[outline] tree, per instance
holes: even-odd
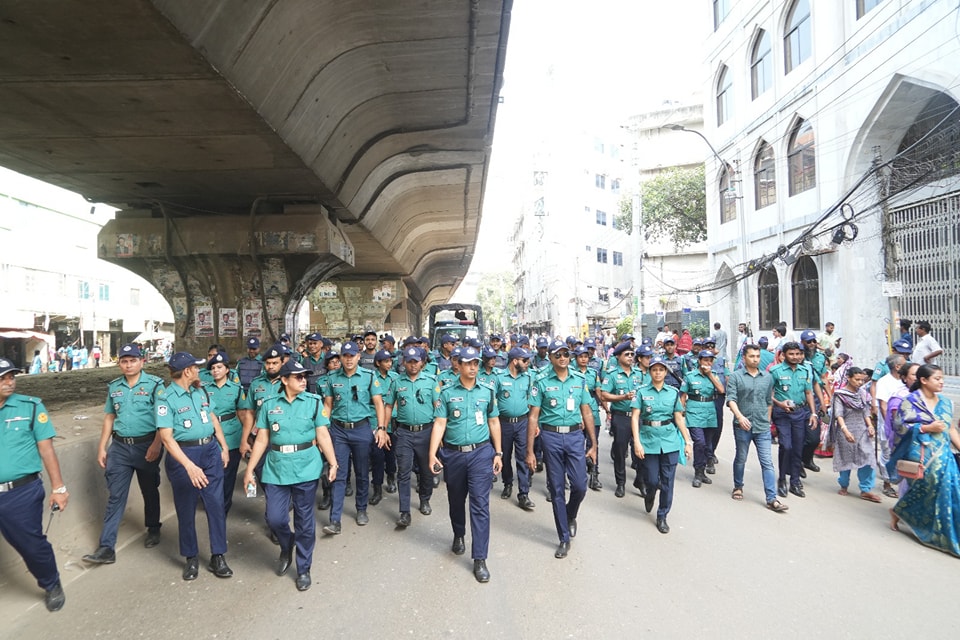
[[[483,311],[485,328],[488,333],[499,332],[512,324],[510,318],[515,309],[514,273],[507,271],[492,273],[487,273],[481,276],[477,289],[477,300]]]
[[[619,211],[614,215],[613,225],[616,230],[626,232],[629,236],[632,232],[633,196],[624,195],[619,202]]]
[[[630,315],[623,318],[618,324],[616,328],[618,338],[623,335],[630,333],[633,331],[634,316]]]
[[[702,165],[692,169],[669,168],[643,184],[642,198],[643,224],[646,239],[665,237],[680,247],[707,239],[706,208],[706,194],[704,169]]]

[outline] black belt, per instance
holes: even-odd
[[[364,419],[357,422],[343,422],[336,420],[332,421],[335,426],[346,429],[353,429],[362,427],[369,426],[369,419]]]
[[[112,436],[115,441],[128,445],[133,445],[151,442],[155,439],[156,435],[155,433],[136,437],[126,437],[118,435],[116,432],[112,432]]]
[[[197,440],[177,441],[177,444],[182,448],[186,447],[190,447],[201,446],[210,443],[213,439],[213,435],[211,435]]]
[[[280,445],[271,443],[271,450],[286,454],[287,453],[292,453],[305,450],[315,446],[315,443],[313,441],[297,444]]]
[[[699,402],[713,402],[713,398],[706,398],[699,394],[688,394],[688,400],[691,400]]]
[[[611,410],[609,413],[612,415],[618,415],[627,417],[631,417],[632,413],[631,412],[627,412],[615,410]]]
[[[33,473],[11,481],[0,484],[0,492],[7,492],[35,481],[40,478],[40,473]]]
[[[218,416],[218,417],[221,422],[233,419],[237,416],[236,412],[233,412],[226,414]]]
[[[562,434],[569,433],[582,430],[583,427],[582,424],[578,424],[570,426],[561,426],[545,425],[541,424],[540,427],[543,430]]]
[[[674,425],[674,420],[657,421],[643,420],[642,423],[645,426],[658,427],[662,427]]]
[[[431,422],[425,423],[413,425],[414,424],[403,424],[398,422],[397,425],[398,428],[412,432],[419,432],[423,430],[432,426],[434,424]]]
[[[500,419],[504,422],[509,423],[518,423],[528,419],[529,414],[524,414],[523,416],[513,417],[507,417]]]
[[[456,445],[445,442],[443,444],[443,448],[447,450],[453,451],[464,452],[470,452],[484,445],[489,443],[489,440],[485,440],[480,442],[472,444],[466,445]]]

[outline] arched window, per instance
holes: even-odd
[[[773,267],[767,267],[759,274],[758,285],[758,305],[760,329],[769,330],[780,323],[779,310],[779,280],[776,271]]]
[[[797,328],[820,328],[819,288],[819,279],[816,265],[809,256],[802,256],[797,262],[794,268],[792,279],[793,326]]]
[[[751,58],[751,82],[752,98],[755,99],[769,89],[772,84],[772,54],[769,36],[766,31],[762,30],[757,34]]]
[[[721,209],[721,224],[735,220],[737,216],[737,195],[732,183],[730,167],[726,166],[722,171],[719,181],[718,195]]]
[[[816,182],[815,136],[811,124],[799,118],[793,129],[789,140],[788,153],[789,195],[793,196],[814,187]]]
[[[729,120],[732,114],[732,76],[726,66],[723,66],[720,71],[717,83],[716,110],[717,108],[717,122],[718,126]]]
[[[755,157],[754,168],[755,208],[760,209],[775,203],[776,199],[776,188],[775,161],[773,147],[762,140]]]
[[[812,31],[810,16],[810,9],[808,0],[795,0],[789,13],[786,23],[784,39],[785,73],[788,73],[805,61],[811,55]]]

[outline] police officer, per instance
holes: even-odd
[[[714,398],[714,407],[716,414],[717,428],[705,433],[714,437],[706,442],[708,449],[708,460],[705,472],[711,475],[715,473],[715,465],[719,463],[715,454],[723,431],[724,421],[724,408],[726,404],[725,390],[716,394]],[[703,339],[703,348],[710,351],[715,355],[711,370],[725,389],[730,371],[727,365],[726,357],[719,351],[713,338]]]
[[[490,574],[486,564],[489,542],[489,494],[492,487],[492,475],[501,471],[503,453],[501,449],[499,415],[496,397],[490,388],[477,383],[480,354],[475,348],[468,347],[461,352],[461,370],[458,380],[442,391],[435,405],[434,422],[431,436],[429,468],[437,475],[443,468],[448,495],[449,509],[454,538],[450,551],[461,556],[465,551],[464,539],[466,528],[465,502],[469,496],[474,576],[479,583],[489,582]]]
[[[125,509],[131,481],[135,473],[144,502],[144,517],[147,534],[144,544],[147,548],[158,546],[160,538],[160,459],[162,455],[162,446],[155,422],[155,402],[164,385],[162,378],[143,372],[143,355],[136,344],[125,344],[119,351],[118,365],[123,375],[109,382],[104,410],[105,416],[98,447],[97,462],[105,470],[108,498],[98,549],[94,553],[83,556],[84,561],[97,564],[112,564],[116,558],[115,550],[119,526]]]
[[[552,368],[541,373],[534,382],[529,394],[529,420],[527,465],[532,471],[536,466],[536,459],[532,449],[535,432],[539,430],[542,434],[548,491],[553,508],[555,524],[560,542],[554,555],[560,560],[568,555],[571,538],[576,536],[578,511],[586,492],[586,460],[596,461],[597,452],[593,418],[590,402],[590,393],[583,375],[569,367],[570,351],[566,343],[555,339],[549,347]],[[582,430],[586,430],[590,442],[589,449],[584,451]],[[570,498],[564,502],[566,480],[570,483]]]
[[[462,348],[458,347],[454,347],[451,351],[449,355],[448,361],[451,365],[446,369],[440,369],[437,378],[441,388],[445,388],[459,380],[460,374],[460,369],[459,365]],[[479,366],[478,368],[478,377],[479,375]]]
[[[219,344],[214,344],[209,347],[206,360],[207,362],[216,357],[218,353],[226,354],[226,348]],[[212,383],[213,377],[208,368],[199,370],[199,380],[202,385],[206,385]],[[234,370],[229,369],[229,360],[225,364],[228,370],[228,378],[238,384],[240,383],[239,374]]]
[[[263,372],[263,362],[259,353],[260,349],[260,342],[258,338],[254,337],[249,337],[246,341],[247,355],[238,361],[236,369],[241,385],[245,392],[249,389],[251,382]]]
[[[682,368],[682,372],[684,376],[689,372],[699,370],[699,355],[704,347],[704,340],[700,337],[693,339],[693,348],[687,353],[682,356],[683,367]]]
[[[437,355],[436,360],[439,369],[441,373],[452,368],[452,364],[451,355],[456,345],[457,339],[453,335],[447,334],[442,334],[441,339],[440,350]]]
[[[331,435],[337,459],[346,464],[352,455],[356,487],[356,522],[360,527],[369,523],[367,512],[369,481],[369,454],[372,441],[379,447],[389,446],[381,386],[372,370],[358,368],[359,350],[355,343],[345,342],[341,349],[341,369],[328,374],[329,395],[324,398],[325,407],[331,418]],[[330,535],[341,534],[341,520],[347,480],[347,469],[339,467],[334,484],[329,523],[323,527],[323,533]]]
[[[241,411],[241,420],[243,424],[243,429],[240,446],[241,457],[248,456],[257,433],[255,424],[256,412],[267,397],[277,394],[279,390],[279,371],[283,364],[283,348],[279,345],[274,345],[264,353],[263,367],[264,371],[251,382],[245,400],[237,406]]]
[[[682,357],[676,353],[676,340],[672,335],[667,337],[663,341],[664,354],[661,357],[664,365],[668,367],[668,372],[664,382],[669,385],[679,390],[683,377],[683,364]]]
[[[503,350],[502,346],[503,346],[502,336],[498,334],[491,334],[489,341],[490,348],[493,349],[496,355],[495,357],[494,366],[498,369],[504,369],[507,367],[508,359],[508,351]]]
[[[587,366],[599,372],[603,369],[603,361],[597,354],[597,344],[595,339],[591,338],[586,338],[583,345],[587,351],[588,357]],[[600,425],[598,421],[596,425]]]
[[[829,368],[829,364],[824,353],[819,350],[816,333],[810,330],[804,330],[800,336],[801,344],[804,350],[804,361],[810,370],[817,417],[825,416],[825,410],[829,403],[826,391]],[[820,429],[807,429],[802,454],[802,462],[801,477],[805,477],[804,469],[819,473],[820,468],[814,461],[815,452],[820,443]],[[884,465],[879,465],[880,469],[885,469]]]
[[[633,367],[634,352],[630,340],[624,340],[615,347],[612,357],[616,358],[617,368],[607,371],[601,385],[601,400],[610,403],[610,411],[613,434],[613,442],[611,446],[611,457],[613,461],[616,486],[615,497],[622,498],[625,494],[626,470],[625,462],[629,445],[629,434],[631,409],[630,405],[641,382],[641,372]],[[641,473],[638,468],[634,485],[639,489],[643,486]]]
[[[573,351],[575,370],[584,376],[584,382],[589,393],[589,401],[594,427],[593,441],[598,443],[600,422],[599,403],[600,380],[598,370],[589,366],[590,353],[586,345],[578,347]],[[599,491],[603,488],[599,477],[599,468],[598,459],[586,459],[588,479],[588,485],[592,490]],[[591,442],[590,434],[584,429],[584,442],[585,450],[588,450]]]
[[[819,425],[814,403],[810,370],[804,362],[804,353],[800,344],[788,341],[781,346],[785,361],[773,367],[770,372],[773,379],[773,406],[770,419],[777,427],[779,438],[779,465],[778,496],[787,497],[787,474],[791,476],[789,492],[799,497],[805,497],[800,478],[802,467],[802,453],[807,429],[815,430]]]
[[[172,381],[158,396],[156,404],[157,427],[168,454],[165,467],[173,492],[179,530],[179,551],[186,560],[182,576],[187,582],[196,579],[198,574],[198,546],[195,525],[197,499],[202,499],[207,517],[212,557],[207,568],[219,578],[231,578],[233,573],[226,563],[224,555],[227,551],[226,522],[223,501],[223,470],[229,463],[229,451],[209,394],[197,384],[199,380],[198,366],[205,363],[186,352],[179,352],[172,355],[168,363]]]
[[[45,606],[50,611],[58,611],[64,606],[65,599],[53,549],[42,530],[44,488],[40,473],[41,467],[46,470],[52,489],[49,504],[53,510],[65,510],[69,496],[62,479],[59,463],[52,441],[56,434],[43,403],[37,398],[17,394],[15,375],[22,372],[12,361],[0,357],[0,490],[0,533],[23,559],[29,570],[45,593]]]
[[[531,367],[534,372],[538,372],[550,366],[550,362],[549,358],[548,349],[550,342],[547,338],[541,336],[536,339],[536,353],[532,358],[532,362]]]
[[[213,402],[229,452],[229,462],[225,469],[223,485],[224,499],[224,511],[227,515],[231,508],[240,459],[240,449],[243,427],[238,413],[245,404],[246,394],[238,382],[228,379],[229,370],[227,366],[229,358],[225,352],[219,352],[207,361],[206,368],[212,375],[212,382],[203,385]]]
[[[396,523],[398,527],[405,528],[411,524],[410,507],[411,477],[415,461],[420,470],[418,481],[419,509],[422,515],[428,516],[433,512],[430,503],[434,486],[430,475],[426,471],[430,465],[430,440],[432,432],[434,408],[441,389],[435,377],[422,371],[424,354],[420,348],[409,346],[403,353],[404,373],[397,379],[393,414],[396,420],[395,443],[398,471],[400,516]]]
[[[666,535],[670,530],[666,520],[672,505],[675,475],[681,449],[688,459],[692,454],[692,442],[686,426],[682,406],[677,389],[664,383],[668,373],[668,366],[662,357],[657,356],[651,359],[650,371],[652,382],[641,388],[631,403],[631,429],[635,454],[640,458],[645,475],[645,510],[650,513],[655,502],[657,491],[661,491],[656,525],[659,532]]]
[[[279,541],[280,553],[275,569],[278,576],[283,576],[291,566],[294,546],[297,552],[297,569],[296,588],[300,591],[307,591],[312,583],[310,572],[316,540],[314,507],[322,468],[321,451],[328,461],[327,475],[332,479],[336,475],[337,465],[333,444],[328,431],[329,421],[322,397],[306,392],[307,380],[314,372],[291,359],[280,370],[280,393],[267,399],[257,417],[258,433],[244,477],[244,486],[254,484],[253,468],[266,453],[261,480],[266,500],[268,524]],[[288,514],[292,503],[294,530],[290,530]]]
[[[514,476],[511,457],[516,456],[516,475],[518,486],[517,498],[519,506],[526,511],[531,511],[536,507],[529,497],[531,474],[526,465],[528,441],[528,420],[530,409],[528,403],[528,396],[531,388],[532,378],[527,370],[530,362],[530,353],[521,347],[515,347],[508,352],[508,368],[498,374],[496,390],[501,434],[501,443],[504,451],[502,476],[504,485],[501,495],[501,499],[509,499],[512,493]]]
[[[317,394],[317,382],[318,378],[326,373],[326,363],[323,351],[323,336],[319,333],[314,332],[307,335],[305,339],[306,353],[299,358],[299,362],[314,374],[307,379],[307,392]]]
[[[325,353],[324,357],[326,373],[318,377],[318,380],[314,383],[317,389],[317,395],[326,398],[329,394],[329,388],[327,381],[329,373],[339,370],[342,366],[339,353],[331,350]],[[321,497],[317,504],[317,508],[322,511],[328,510],[332,504],[332,482],[327,473],[323,473],[320,478],[321,486]],[[345,496],[349,497],[353,495],[352,488],[348,477]],[[329,340],[324,337],[324,349]],[[341,461],[346,465],[349,461]],[[308,387],[311,382],[308,377]]]
[[[490,347],[484,347],[482,346],[478,349],[481,353],[481,366],[478,375],[478,381],[488,386],[492,386],[496,387],[497,383],[497,378],[501,370],[495,366],[497,355],[495,351]]]
[[[717,416],[714,406],[714,399],[724,393],[724,385],[712,369],[714,358],[714,352],[708,349],[702,349],[698,355],[698,369],[687,373],[681,386],[681,401],[685,408],[687,425],[693,444],[693,464],[695,472],[692,487],[698,488],[705,484],[713,484],[711,480],[704,471],[711,460],[713,438],[712,430],[717,429]]]
[[[372,492],[369,499],[369,504],[375,506],[381,502],[385,475],[386,477],[386,491],[391,494],[397,491],[396,479],[397,463],[393,447],[394,441],[394,431],[392,427],[392,417],[395,406],[396,382],[400,375],[393,371],[393,355],[391,351],[382,348],[375,356],[376,378],[380,384],[381,388],[384,407],[384,423],[387,427],[388,445],[381,448],[374,442],[370,449],[370,462],[372,478]]]

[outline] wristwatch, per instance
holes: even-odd
[[[501,451],[495,453],[495,457],[503,457],[503,452]]]
[[[378,426],[377,429],[379,431],[385,431],[388,429],[384,426]]]
[[[65,494],[67,493],[67,489],[65,485],[63,485],[58,488],[53,489],[52,492],[54,494]]]

